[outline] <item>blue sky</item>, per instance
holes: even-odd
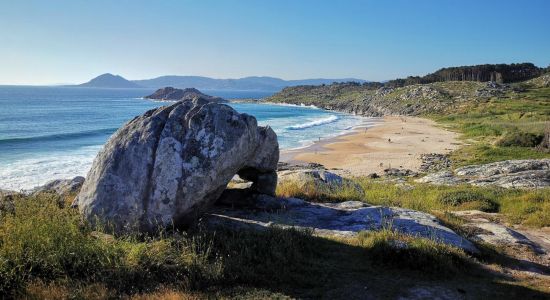
[[[105,72],[119,74],[129,79],[142,79],[165,75],[199,75],[220,78],[234,78],[257,75],[275,76],[286,79],[355,77],[370,80],[383,80],[410,75],[422,75],[446,66],[494,63],[532,62],[540,66],[549,66],[550,60],[550,1],[541,0],[509,1],[428,0],[392,1],[251,0],[247,1],[164,1],[54,0],[48,1],[0,0],[0,84],[36,84],[79,83]]]

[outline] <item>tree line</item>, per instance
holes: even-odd
[[[440,69],[433,73],[423,76],[410,76],[406,78],[402,78],[388,81],[384,83],[378,82],[366,82],[363,85],[369,88],[376,89],[383,86],[388,87],[400,87],[418,84],[424,84],[437,82],[456,81],[473,81],[482,82],[493,81],[499,83],[510,83],[522,81],[537,77],[545,73],[550,72],[550,66],[546,68],[540,68],[531,63],[519,63],[517,64],[487,64],[470,66],[450,67]]]

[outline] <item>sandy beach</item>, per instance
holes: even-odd
[[[432,120],[414,117],[388,116],[375,126],[367,128],[359,127],[349,134],[329,139],[323,140],[303,149],[287,150],[281,152],[281,161],[293,163],[313,162],[322,164],[328,168],[342,169],[343,175],[356,176],[363,176],[372,173],[382,174],[383,170],[390,167],[410,169],[414,171],[418,170],[421,164],[421,154],[428,153],[447,153],[459,147],[458,134],[439,127]]]

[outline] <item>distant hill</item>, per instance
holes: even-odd
[[[276,92],[286,87],[302,85],[317,85],[348,82],[354,82],[363,83],[367,81],[354,78],[332,79],[321,79],[285,80],[278,78],[262,76],[263,77],[256,76],[237,79],[217,79],[199,76],[163,76],[151,79],[137,80],[128,80],[120,76],[106,73],[78,86],[87,87],[114,88],[153,88],[158,89],[166,87],[171,87],[183,89],[188,88],[194,88],[204,90],[255,91],[263,91]]]
[[[104,74],[100,75],[85,83],[79,85],[77,86],[85,87],[108,88],[140,88],[143,87],[118,75],[114,75],[109,73]]]
[[[331,84],[335,82],[357,82],[362,83],[366,80],[352,78],[334,79],[315,79],[293,80],[284,80],[279,78],[269,77],[248,77],[237,79],[217,79],[199,76],[162,76],[157,78],[142,80],[134,80],[133,82],[141,86],[149,88],[159,88],[169,86],[177,88],[195,88],[205,90],[244,90],[267,91],[278,91],[285,87],[303,85],[312,85]]]

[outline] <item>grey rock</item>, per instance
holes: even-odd
[[[493,185],[508,188],[541,188],[550,186],[550,159],[540,159],[538,160],[510,160],[480,165],[475,165],[458,168],[454,172],[446,171],[427,175],[417,180],[419,182],[436,184],[453,185],[463,183],[480,186]]]
[[[297,184],[301,187],[305,187],[309,184],[311,184],[317,188],[322,189],[328,189],[341,187],[347,184],[354,184],[353,182],[338,175],[323,169],[296,169],[294,170],[287,170],[278,172],[278,179],[280,183],[289,182],[293,182]]]
[[[418,175],[419,174],[409,169],[387,168],[389,169],[384,169],[384,174],[385,176],[398,177],[413,177]]]
[[[419,169],[420,172],[437,172],[447,170],[451,167],[451,161],[448,156],[449,155],[444,154],[432,153],[427,154],[422,154],[421,157],[422,163]]]
[[[471,239],[477,241],[481,241],[496,246],[501,246],[512,247],[523,246],[527,247],[532,251],[538,254],[546,254],[545,249],[521,233],[511,228],[493,221],[492,220],[496,214],[487,213],[475,210],[469,210],[467,211],[454,211],[453,214],[467,220],[463,227],[473,229]]]
[[[278,165],[278,171],[285,171],[289,170],[293,171],[296,170],[309,169],[326,170],[326,169],[322,164],[314,163],[292,163],[292,164],[285,162],[279,162]]]
[[[505,94],[507,92],[511,90],[510,85],[500,84],[493,81],[490,81],[485,84],[485,86],[479,88],[475,91],[475,95],[476,97],[487,98],[501,96]]]
[[[533,87],[538,88],[545,88],[550,87],[550,73],[537,77],[526,82]]]
[[[443,225],[433,216],[426,213],[403,208],[376,206],[371,206],[359,201],[350,201],[339,203],[314,203],[295,198],[279,198],[264,196],[261,200],[256,202],[256,209],[239,209],[216,206],[208,214],[205,220],[208,225],[235,228],[245,228],[264,229],[271,226],[283,228],[307,228],[313,230],[314,234],[347,237],[356,235],[359,231],[370,230],[379,230],[385,228],[390,228],[406,234],[434,239],[446,244],[458,247],[472,253],[478,252],[475,246],[470,242]]]
[[[61,195],[64,195],[78,192],[82,186],[85,180],[85,178],[81,176],[77,176],[72,179],[63,179],[53,180],[49,182],[42,186],[36,188],[32,190],[32,193],[51,192]]]
[[[171,105],[151,110],[127,123],[112,136],[95,159],[82,188],[74,203],[88,221],[94,223],[96,219],[113,226],[116,231],[156,231],[159,227],[191,225],[206,208],[217,200],[235,174],[246,180],[254,181],[251,188],[257,192],[274,194],[277,180],[276,168],[279,156],[277,137],[271,128],[258,126],[255,117],[239,113],[229,106],[198,98],[192,101],[181,101]]]
[[[425,176],[421,178],[415,180],[416,182],[423,183],[429,183],[439,185],[455,185],[459,184],[466,183],[466,180],[461,178],[455,177],[452,171],[440,171],[440,172],[428,174]]]

